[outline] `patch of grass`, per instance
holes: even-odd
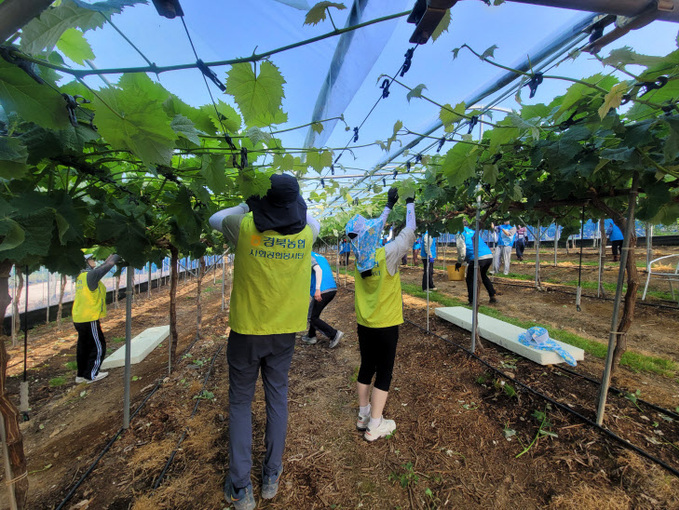
[[[621,364],[636,372],[649,372],[669,377],[676,377],[679,367],[676,362],[663,358],[646,355],[627,350],[621,358]],[[589,354],[602,359],[606,358],[607,345],[599,342],[584,338],[565,330],[556,328],[547,328],[551,337],[582,349]],[[479,306],[479,312],[525,329],[535,326],[545,326],[537,322],[518,319],[507,316],[497,309],[486,306]],[[450,298],[438,292],[430,292],[430,300],[445,306],[469,306],[464,302],[456,298]],[[403,291],[414,296],[426,299],[426,293],[420,290],[419,286],[402,282]]]
[[[62,376],[58,376],[49,380],[49,387],[53,388],[62,386],[67,383],[66,382],[66,378]]]
[[[356,384],[359,371],[359,366],[356,366],[351,377],[351,382]]]
[[[125,337],[114,337],[112,340],[113,343],[124,343],[125,341]]]
[[[65,362],[65,367],[70,370],[74,370],[73,371],[77,370],[77,362],[75,361],[70,361],[66,363]]]

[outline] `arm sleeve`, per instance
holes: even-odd
[[[99,266],[93,269],[87,273],[87,284],[90,291],[95,291],[97,288],[100,281],[115,265],[117,263],[121,260],[121,257],[115,254],[112,254]]]
[[[379,218],[379,220],[386,224],[388,216],[391,211],[391,209],[387,206],[385,206],[385,207]]]
[[[321,266],[317,263],[312,264],[312,268],[315,273],[316,280],[315,281],[315,288],[320,291],[321,287],[322,279],[322,275],[323,275]]]
[[[312,231],[313,239],[313,244],[316,241],[320,231],[320,224],[308,211],[306,217],[307,223],[310,227]]]
[[[456,238],[456,246],[458,254],[457,261],[461,264],[465,262],[466,252],[466,244],[465,240],[464,235],[458,235]]]
[[[401,258],[411,250],[416,237],[415,234],[416,225],[414,204],[410,203],[406,205],[406,226],[399,234],[394,241],[385,246],[385,254],[387,269],[392,276],[397,273],[400,265]],[[388,212],[388,207],[384,209]]]
[[[236,245],[240,228],[240,224],[245,214],[249,213],[249,208],[246,203],[242,203],[237,206],[222,210],[212,215],[209,220],[209,223],[212,228],[223,233],[227,241],[235,245]]]

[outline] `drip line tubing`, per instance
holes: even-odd
[[[424,332],[462,351],[469,356],[507,380],[511,381],[528,392],[545,400],[555,407],[573,415],[586,424],[594,428],[618,442],[624,447],[631,450],[657,464],[678,478],[679,478],[679,470],[669,465],[660,459],[633,444],[611,431],[572,409],[567,405],[559,402],[535,389],[515,378],[511,377],[485,360],[459,344],[429,331],[415,322],[408,319],[403,320]],[[570,371],[559,366],[559,370]],[[575,372],[571,372],[577,375],[582,375]],[[677,414],[670,411],[669,414]],[[651,407],[658,407],[652,404]],[[355,290],[349,289],[351,291],[355,292]]]
[[[106,445],[97,458],[93,462],[87,470],[70,490],[55,510],[62,510],[67,502],[72,498],[76,491],[92,472],[103,457],[107,453],[118,438],[122,436],[126,429],[121,427]],[[130,422],[147,403],[151,396],[155,394],[162,384],[162,379],[159,379],[154,387],[130,416]],[[182,352],[179,359],[181,360],[185,354],[189,352],[195,344],[198,338],[195,338],[191,344]]]
[[[160,485],[175,456],[188,433],[188,425],[184,430],[177,444],[156,481],[153,486],[153,490],[156,490]],[[203,386],[201,392],[205,389],[208,380],[212,372],[216,358],[217,358],[225,344],[221,344],[213,356],[207,373],[203,381]],[[196,399],[193,411],[190,416],[192,418],[196,413],[201,399]]]
[[[638,447],[606,428],[589,419],[566,405],[561,403],[518,380],[509,376],[502,371],[465,348],[455,342],[446,339],[434,333],[428,332],[420,325],[408,319],[404,321],[425,332],[455,347],[506,379],[514,383],[529,392],[545,400],[554,406],[573,415],[586,424],[598,430],[618,442],[624,447],[633,451],[657,464],[675,476],[679,478],[679,471],[653,455]]]

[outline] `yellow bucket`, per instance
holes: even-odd
[[[447,266],[448,280],[451,281],[460,281],[464,280],[465,275],[465,271],[464,266],[460,266],[459,270],[456,270],[454,265],[450,265],[452,266]]]

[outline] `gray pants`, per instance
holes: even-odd
[[[509,273],[512,248],[511,246],[501,246],[499,245],[495,247],[493,269],[495,273],[499,273],[500,269],[500,259],[503,259],[504,267],[503,271],[506,276]]]
[[[233,486],[240,489],[251,484],[250,477],[252,465],[252,427],[251,406],[260,369],[265,393],[267,421],[265,435],[265,446],[266,450],[263,466],[264,475],[274,476],[282,469],[282,457],[285,445],[288,415],[287,399],[288,383],[288,374],[294,350],[295,340],[295,333],[268,335],[244,335],[232,331],[229,337],[227,348],[227,355],[229,366],[229,456],[230,462],[229,473]]]

